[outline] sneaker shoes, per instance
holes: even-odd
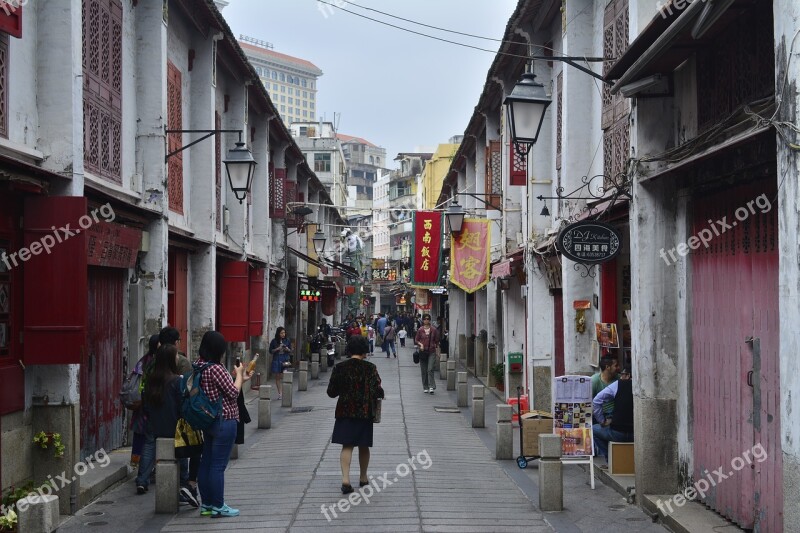
[[[430,389],[425,389],[424,388],[423,393],[429,393]]]
[[[192,491],[190,487],[180,487],[180,501],[188,504],[195,508],[199,508],[199,503],[196,496]]]
[[[430,388],[428,392],[432,395],[435,393],[435,389],[434,388]]]
[[[138,495],[142,495],[148,492],[148,488],[144,486],[140,485],[136,487],[137,496]]]
[[[209,505],[202,504],[200,507],[200,515],[203,516],[212,516],[213,512],[213,507]]]
[[[226,503],[221,507],[211,507],[211,518],[228,517],[232,517],[239,516],[240,513],[238,509],[231,508]]]

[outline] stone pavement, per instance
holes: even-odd
[[[399,359],[387,359],[381,352],[369,359],[378,366],[387,398],[383,403],[382,423],[376,425],[369,471],[373,478],[372,493],[366,492],[358,505],[341,505],[339,457],[341,446],[331,444],[335,402],[324,393],[330,373],[320,373],[320,380],[309,380],[308,392],[294,391],[293,411],[272,401],[272,429],[257,430],[257,401],[254,396],[247,404],[254,422],[247,427],[245,444],[239,447],[239,459],[231,461],[226,474],[225,501],[242,512],[240,517],[213,519],[200,516],[198,511],[184,505],[176,516],[153,515],[155,490],[137,497],[131,480],[111,490],[62,524],[59,532],[110,531],[116,533],[139,532],[237,531],[290,532],[320,531],[375,532],[423,531],[427,532],[604,531],[666,531],[608,487],[599,483],[593,492],[588,486],[588,476],[578,467],[565,468],[565,512],[544,514],[539,511],[536,461],[521,471],[514,461],[494,461],[495,397],[487,393],[487,429],[471,429],[469,408],[461,408],[460,412],[439,412],[434,407],[455,408],[456,396],[440,381],[435,395],[422,394],[419,367],[411,362],[411,348],[400,349]],[[358,482],[357,451],[351,466],[351,482]],[[313,408],[300,413],[298,407]]]

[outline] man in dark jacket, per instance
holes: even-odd
[[[593,414],[598,423],[593,425],[593,434],[597,451],[608,460],[608,442],[634,442],[633,400],[631,374],[629,369],[625,369],[620,375],[619,380],[614,382],[595,396],[593,403]],[[614,403],[614,409],[611,417],[607,418],[603,410],[604,403],[612,399]]]

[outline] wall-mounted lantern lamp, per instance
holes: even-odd
[[[180,130],[166,129],[165,134],[203,133],[203,136],[171,152],[166,152],[165,163],[171,157],[196,144],[208,138],[221,133],[238,133],[239,140],[232,149],[228,150],[227,158],[223,160],[231,189],[241,204],[250,190],[255,168],[257,164],[250,151],[242,140],[242,130]]]
[[[458,203],[456,198],[453,198],[452,202],[445,214],[449,228],[452,233],[458,233],[461,231],[464,219],[466,213],[462,206]]]
[[[542,125],[547,107],[551,104],[552,100],[545,92],[543,85],[535,81],[536,76],[531,72],[526,72],[515,86],[510,95],[505,98],[504,105],[506,103],[512,140],[518,153],[527,154],[538,138]]]
[[[322,257],[324,250],[326,241],[326,237],[324,233],[318,228],[312,239],[315,251],[318,257]]]

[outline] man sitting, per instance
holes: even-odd
[[[629,369],[625,369],[620,375],[619,380],[614,382],[600,392],[593,400],[593,414],[598,423],[593,425],[593,432],[595,443],[598,453],[604,456],[608,461],[608,442],[634,442],[633,409],[633,400],[631,374]],[[610,419],[603,412],[603,404],[613,398],[614,407]]]
[[[607,354],[600,361],[600,372],[593,375],[591,379],[592,387],[592,400],[605,388],[618,379],[618,374],[620,369],[619,364],[616,358]],[[614,408],[613,397],[603,405],[603,413],[606,418],[610,418]],[[594,419],[594,423],[599,423],[598,419]]]

